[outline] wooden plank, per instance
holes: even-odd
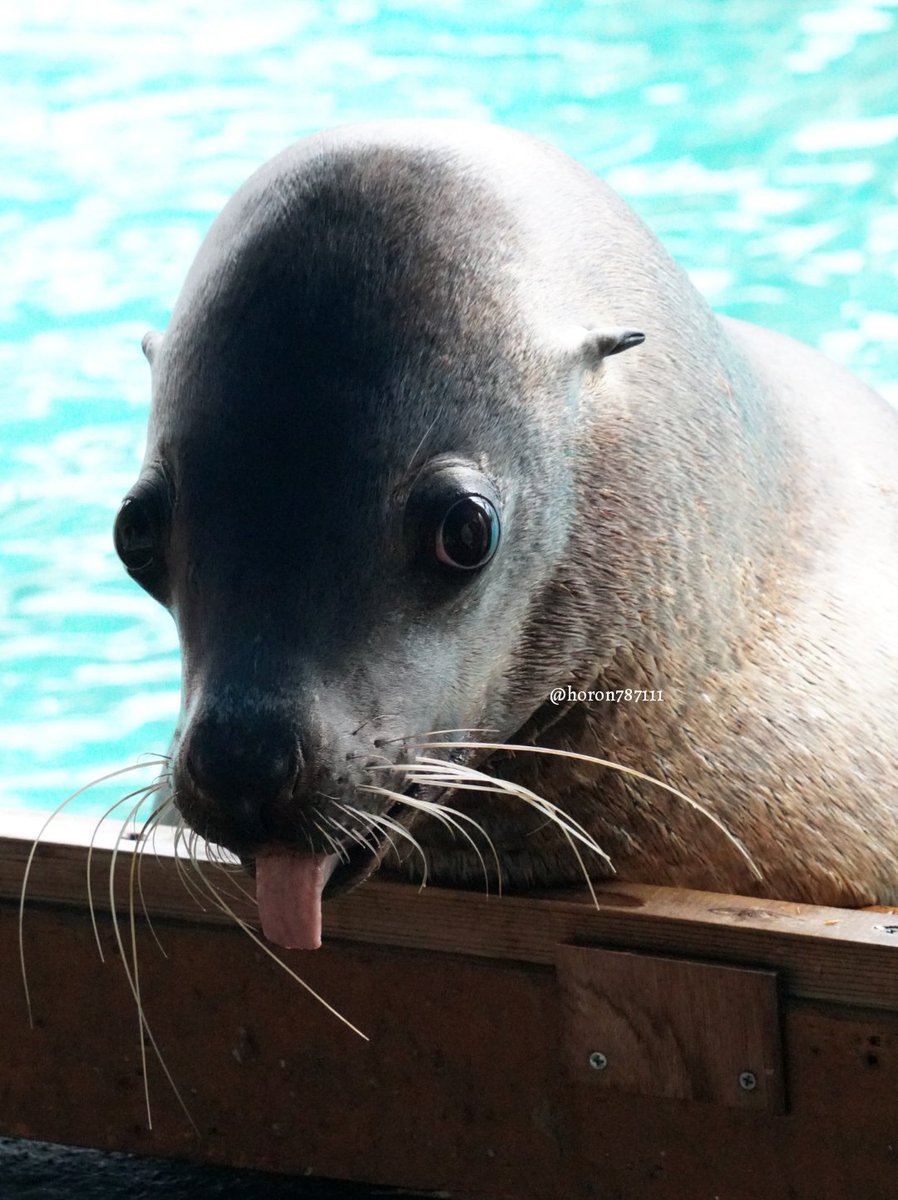
[[[784,1105],[783,1071],[776,972],[581,946],[558,946],[557,957],[561,1004],[561,1051],[570,1079],[598,1089],[638,1096],[711,1102],[746,1111],[782,1112]]]
[[[560,994],[550,967],[335,941],[318,953],[285,955],[304,977],[368,1034],[368,1043],[349,1033],[234,928],[161,920],[156,927],[169,958],[162,959],[142,922],[138,923],[142,987],[148,1020],[199,1129],[194,1134],[151,1055],[148,1067],[155,1125],[149,1130],[144,1109],[137,1020],[107,919],[99,919],[106,964],[99,963],[88,916],[82,912],[36,908],[29,916],[35,1031],[29,1030],[16,969],[0,971],[0,1023],[5,1035],[0,1064],[0,1133],[273,1170],[364,1180],[392,1189],[440,1190],[460,1200],[694,1200],[859,1200],[896,1200],[898,1189],[898,1015],[790,1001],[784,1007],[790,1100],[789,1114],[750,1113],[704,1103],[628,1096],[574,1083],[563,1069],[559,1044]],[[16,963],[17,917],[14,906],[0,906],[0,963]]]
[[[672,1100],[652,1101],[578,1086],[571,1092],[568,1153],[578,1165],[578,1179],[598,1181],[596,1195],[621,1200],[759,1200],[894,1200],[898,1193],[898,1102],[898,1018],[894,1014],[840,1013],[827,1006],[792,1001],[785,1008],[785,1043],[788,1047],[790,1111],[786,1116],[745,1113],[712,1105]]]
[[[36,1027],[29,1031],[17,970],[0,972],[0,1023],[5,1035],[0,1064],[0,1132],[17,1136],[405,1187],[493,1197],[538,1195],[548,1196],[562,1165],[551,1099],[555,1094],[553,973],[550,969],[340,943],[313,954],[284,954],[292,967],[366,1033],[368,1042],[351,1033],[234,928],[156,922],[168,958],[163,960],[142,922],[138,925],[143,1002],[150,1026],[199,1132],[193,1132],[150,1050],[147,1066],[154,1126],[147,1126],[137,1017],[107,917],[99,921],[106,962],[100,963],[87,915],[39,909],[32,914],[30,972]],[[15,911],[0,907],[0,963],[16,964]]]
[[[550,898],[497,897],[371,881],[350,894],[326,903],[324,938],[534,963],[553,966],[558,943],[579,942],[722,962],[739,962],[780,972],[786,995],[898,1011],[898,919],[889,915],[628,884],[606,885],[600,889],[598,911],[585,895],[560,893]],[[45,902],[86,906],[85,845],[43,842],[37,854],[29,886],[29,905]],[[205,913],[179,878],[169,851],[160,841],[159,858],[144,854],[141,883],[150,913],[207,924],[227,924],[230,920],[206,901]],[[0,898],[17,901],[35,824],[21,821],[17,834],[0,838]],[[93,863],[94,893],[99,908],[109,908],[107,881],[112,851],[99,849]],[[128,901],[130,846],[123,847],[117,873],[117,904],[124,910]],[[233,888],[252,886],[243,873],[229,886],[236,912],[253,921],[254,906]],[[71,821],[83,831],[93,826]],[[207,876],[223,881],[207,867]]]

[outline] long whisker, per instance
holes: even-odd
[[[326,840],[342,862],[349,863],[349,856],[348,851],[317,821],[313,821],[314,827],[319,831]]]
[[[100,961],[105,963],[105,957],[100,939],[93,893],[92,864],[98,833],[103,824],[113,812],[123,804],[137,796],[142,794],[143,798],[138,804],[138,808],[152,795],[159,791],[164,785],[162,781],[157,780],[141,788],[132,791],[108,808],[97,821],[92,832],[85,863],[87,900],[92,927]],[[126,827],[130,819],[130,814],[123,823],[122,830]]]
[[[473,838],[460,822],[464,821],[474,827],[484,838],[490,847],[497,871],[497,889],[501,896],[502,876],[500,860],[494,844],[482,826],[467,814],[442,803],[425,800],[419,797],[411,797],[403,793],[398,793],[372,785],[361,785],[358,790],[386,795],[394,800],[398,799],[406,806],[428,814],[439,820],[448,828],[456,830],[468,841],[478,858],[484,877],[486,894],[489,895],[489,876],[482,853]]]
[[[421,806],[403,793],[372,785],[360,785],[358,790],[385,796],[393,801],[397,801],[412,807],[420,808]],[[442,805],[433,810],[425,808],[421,810],[427,811],[438,821],[454,836],[459,827],[452,822],[442,811]],[[475,852],[479,853],[475,845]],[[396,770],[392,766],[390,770]]]
[[[189,860],[190,869],[197,878],[208,894],[210,901],[215,908],[226,916],[231,917],[231,913],[225,902],[225,893],[206,876],[196,853],[193,852]]]
[[[379,835],[370,814],[357,809],[352,811],[345,805],[335,800],[335,807],[350,817],[354,816],[367,828],[375,842],[373,846],[369,844],[360,831],[354,829],[339,822],[334,821],[335,826],[367,848],[377,853],[379,846],[377,842]],[[390,833],[384,826],[381,831],[382,836],[387,840],[398,858],[398,848]]]
[[[377,746],[385,746],[403,742],[414,748],[422,744],[412,740],[414,738],[427,738],[451,734],[497,734],[499,729],[488,727],[479,728],[475,727],[468,728],[463,727],[426,731],[408,735],[399,736],[387,739],[377,738]],[[426,746],[434,743],[422,743]],[[463,743],[468,746],[474,743]]]
[[[196,874],[202,873],[196,850],[199,835],[187,826],[183,818],[179,818],[173,838],[173,859],[180,882],[193,901],[202,912],[207,912],[208,908],[202,891],[195,885],[185,865],[185,860]],[[230,865],[218,860],[209,852],[215,844],[205,841],[208,861],[218,872],[227,874],[230,881],[250,904],[255,904],[255,898],[240,882],[236,875],[229,870]],[[207,893],[209,893],[208,881],[204,877],[203,882]],[[225,911],[218,903],[213,900],[220,911]],[[235,896],[231,893],[233,899],[239,900],[241,896]],[[186,857],[182,858],[181,854],[182,848]]]
[[[219,896],[216,902],[218,907],[229,916],[240,929],[309,994],[342,1023],[364,1040],[369,1041],[370,1039],[329,1003],[270,949],[266,942],[256,934],[252,928],[232,909]],[[200,871],[199,878],[208,891],[210,885],[209,881]]]
[[[492,791],[510,795],[522,801],[550,819],[562,833],[579,865],[594,904],[599,907],[592,881],[575,841],[579,841],[604,860],[612,873],[615,869],[608,855],[585,828],[551,802],[522,786],[489,776],[461,764],[447,763],[443,760],[423,758],[408,767],[408,778],[457,790]],[[420,767],[425,769],[420,773],[416,770]]]
[[[94,901],[92,882],[92,864],[96,838],[103,824],[117,808],[131,800],[137,795],[146,795],[147,788],[141,788],[130,792],[110,806],[99,818],[93,828],[88,846],[85,865],[86,881],[86,892],[90,919],[100,961],[105,964],[105,958],[96,917],[96,907]],[[148,789],[154,785],[147,785]]]
[[[347,839],[369,852],[376,853],[379,847],[376,841],[372,842],[363,835],[361,831],[352,829],[334,817],[327,817],[327,822],[336,832],[338,843],[345,848]],[[346,849],[347,854],[351,853],[350,849]]]
[[[399,823],[383,814],[373,815],[348,804],[344,806],[347,812],[357,817],[364,817],[385,828],[389,828],[403,837],[410,843],[421,858],[422,866],[422,881],[420,885],[420,890],[426,886],[428,875],[428,865],[426,855],[422,847],[412,834]]]
[[[603,859],[613,871],[613,865],[608,855],[597,843],[587,829],[556,805],[521,785],[488,775],[468,766],[426,757],[422,757],[404,767],[408,780],[429,786],[440,786],[458,790],[491,791],[516,796],[548,816],[551,821],[560,827],[564,825],[574,837]],[[407,800],[400,793],[394,793],[397,799]],[[368,770],[380,770],[375,765]]]
[[[24,947],[24,910],[28,883],[37,849],[45,832],[55,817],[61,813],[70,803],[92,788],[106,781],[155,764],[147,763],[135,763],[108,773],[90,782],[77,790],[60,803],[46,818],[33,842],[27,859],[21,887],[18,920],[18,935],[20,966],[29,1025],[33,1030],[34,1024],[32,1007],[27,975]]]
[[[195,887],[188,873],[180,856],[180,849],[182,845],[187,853],[188,862],[190,859],[190,853],[188,837],[188,828],[183,818],[179,817],[173,839],[173,859],[180,882],[202,912],[208,911],[204,902],[201,892]]]
[[[152,1116],[149,1087],[148,1069],[144,1028],[146,1019],[141,997],[135,913],[135,872],[139,859],[134,846],[131,853],[128,895],[128,908],[134,992],[137,1006],[139,1021],[139,1036],[141,1063],[144,1093],[149,1129],[152,1129]],[[110,899],[114,901],[114,867],[110,876]],[[128,819],[135,817],[142,800],[131,812]],[[120,838],[127,824],[127,818],[120,831]],[[113,923],[117,921],[113,905]],[[122,962],[126,962],[122,951]]]
[[[142,872],[147,840],[154,836],[160,822],[168,811],[173,807],[173,801],[170,797],[157,806],[144,823],[140,831],[135,847],[135,856],[138,860],[137,873],[137,887],[144,918],[158,948],[163,957],[167,958],[168,956],[157,934],[149,913],[143,888]],[[161,781],[160,786],[164,786],[166,781]]]
[[[182,1110],[196,1133],[200,1132],[169,1070],[144,1012],[140,995],[136,953],[136,930],[134,926],[133,891],[133,876],[134,864],[132,855],[131,921],[132,925],[132,952],[134,956],[134,971],[129,967],[116,907],[115,886],[115,871],[117,859],[121,848],[125,825],[124,823],[117,836],[112,855],[109,873],[109,897],[113,930],[127,980],[138,1010],[141,1048],[148,1126],[152,1130],[152,1120],[144,1038],[144,1032],[151,1045],[169,1084]],[[129,819],[133,818],[143,803],[143,799],[132,809]]]
[[[222,860],[216,860],[208,855],[208,850],[215,844],[206,842],[207,852],[207,857],[216,871],[227,879],[230,886],[226,892],[222,890],[222,894],[226,894],[238,902],[243,899],[247,900],[252,906],[256,906],[256,898],[242,883],[240,878],[243,873],[243,868],[237,866],[233,863]],[[231,889],[236,889],[236,893]]]
[[[171,792],[167,800],[160,805],[159,818],[153,824],[149,836],[150,845],[157,865],[161,870],[165,870],[165,864],[160,855],[156,841],[156,835],[161,825],[166,822],[165,818],[175,814],[178,819],[169,827],[176,827],[180,819],[180,815],[177,810],[175,793]],[[164,776],[167,782],[171,783],[171,775]]]
[[[103,823],[117,807],[136,796],[142,794],[142,798],[125,819],[121,827],[122,835],[133,815],[146,801],[146,800],[164,787],[164,781],[158,780],[128,794],[110,808],[100,817],[93,830],[86,859],[86,887],[89,910],[94,936],[101,962],[105,962],[96,916],[96,912],[93,894],[92,873],[92,864],[96,843],[96,838]]]
[[[188,851],[188,860],[194,874],[202,877],[202,881],[207,891],[213,890],[216,896],[227,896],[238,903],[245,899],[254,907],[256,903],[255,897],[239,880],[244,870],[233,859],[225,848],[200,836],[196,831],[191,830],[188,836],[182,839]],[[203,873],[204,868],[199,856],[199,844],[202,840],[204,860],[219,876],[223,876],[227,881],[227,887],[213,885]],[[184,874],[182,881],[194,900],[206,912],[206,907],[196,889]],[[222,911],[221,907],[213,897],[213,902]]]
[[[539,754],[588,763],[615,771],[650,784],[678,798],[713,824],[743,857],[757,880],[763,880],[763,876],[747,849],[736,835],[732,833],[716,815],[691,797],[665,782],[638,770],[612,761],[578,752],[508,743],[472,742],[465,743],[445,742],[439,743],[428,742],[409,745],[416,749],[478,749]]]

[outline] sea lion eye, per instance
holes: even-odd
[[[156,466],[147,469],[123,501],[116,518],[113,531],[115,549],[130,576],[164,606],[168,602],[167,557],[166,553],[173,502],[173,495],[164,471]]]
[[[497,550],[500,538],[500,523],[498,514],[492,502],[481,495],[468,495],[456,501],[446,513],[437,531],[435,545],[437,558],[441,563],[456,569],[468,571],[481,568],[491,560]]]
[[[160,546],[158,524],[153,518],[149,505],[138,497],[130,496],[123,501],[116,518],[113,532],[115,548],[128,572],[142,572],[153,566],[159,554]]]
[[[445,454],[435,457],[417,471],[405,504],[405,537],[410,560],[423,570],[422,585],[433,588],[432,595],[440,600],[456,595],[459,587],[476,578],[476,573],[492,560],[499,546],[504,502],[499,482],[474,464]]]

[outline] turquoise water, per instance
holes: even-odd
[[[325,125],[379,115],[457,116],[504,122],[548,138],[606,177],[639,210],[717,309],[779,328],[823,349],[898,402],[898,1],[695,0],[689,6],[658,2],[502,3],[346,0],[341,3],[102,0],[6,0],[0,14],[0,380],[0,806],[50,807],[90,777],[166,747],[178,707],[177,647],[169,617],[124,577],[111,548],[110,521],[140,462],[150,382],[138,343],[147,326],[164,326],[185,271],[211,219],[247,174],[290,141]],[[82,807],[108,804],[108,789]]]

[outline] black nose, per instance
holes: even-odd
[[[225,844],[248,845],[274,840],[295,824],[293,796],[303,762],[298,739],[293,727],[282,718],[271,714],[227,716],[208,711],[190,725],[182,742],[180,782],[176,780],[179,808],[193,827]]]

